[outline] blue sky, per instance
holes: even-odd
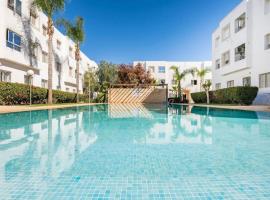
[[[82,16],[85,20],[86,39],[81,48],[85,54],[96,61],[105,60],[117,63],[130,63],[135,60],[157,60],[182,61],[211,60],[211,34],[215,29],[222,18],[238,4],[242,1],[240,0],[69,0],[64,12],[59,14],[62,17],[72,20],[77,16]]]

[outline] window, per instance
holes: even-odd
[[[265,50],[270,49],[270,33],[266,35],[265,38]]]
[[[26,75],[24,75],[24,83],[26,84],[30,84],[30,76]]]
[[[191,80],[191,85],[197,85],[197,80]]]
[[[215,87],[216,90],[221,89],[221,83],[217,83],[216,82]]]
[[[230,24],[229,24],[223,28],[222,31],[222,39],[223,41],[229,38],[230,36]]]
[[[235,61],[237,61],[245,59],[245,44],[243,44],[241,45],[236,48],[235,49]]]
[[[217,48],[219,45],[220,39],[219,35],[215,40],[215,47]]]
[[[73,58],[73,48],[71,47],[69,47],[69,56]]]
[[[61,72],[61,64],[58,62],[56,62],[56,70],[57,72]]]
[[[10,82],[11,80],[11,72],[4,71],[0,70],[0,82]]]
[[[265,0],[264,11],[265,14],[269,14],[270,12],[270,0]]]
[[[230,51],[228,51],[222,54],[222,66],[228,65],[230,62]]]
[[[32,58],[37,59],[38,59],[38,48],[37,43],[31,40],[29,41],[31,49],[30,53]]]
[[[66,88],[66,91],[69,92],[69,88]]]
[[[165,66],[159,66],[158,70],[159,68],[159,73],[165,73],[166,69],[165,70]]]
[[[58,39],[57,41],[57,49],[60,50],[61,48],[61,43]]]
[[[73,72],[72,74],[73,71],[73,68],[71,67],[69,67],[69,76],[72,77],[73,76]]]
[[[243,86],[251,86],[251,77],[244,77],[243,80]]]
[[[160,80],[159,81],[160,84],[165,84],[166,80],[165,82],[165,79],[162,79]]]
[[[73,93],[77,92],[76,91],[76,89],[73,89]]]
[[[30,11],[30,19],[31,23],[33,26],[38,28],[37,20],[38,16],[36,10],[33,8],[31,8]]]
[[[234,87],[234,80],[230,80],[232,81],[228,81],[227,84],[227,88]]]
[[[217,59],[215,64],[215,68],[218,69],[220,69],[220,59]]]
[[[42,54],[42,62],[44,63],[48,63],[48,53],[43,51]]]
[[[8,8],[9,8],[15,12],[19,15],[21,16],[21,6],[22,8],[21,4],[21,0],[8,0]]]
[[[48,86],[48,81],[44,79],[42,79],[41,84],[42,89],[43,88],[47,88]]]
[[[8,0],[8,8],[9,8],[14,11],[15,5],[15,4],[14,0]]]
[[[7,47],[14,49],[18,51],[21,51],[21,36],[14,32],[8,29],[7,30],[6,35]]]
[[[259,77],[259,87],[261,88],[265,88],[270,87],[270,72],[264,74],[260,74]]]
[[[246,14],[244,12],[242,15],[235,20],[235,33],[239,32],[239,31],[245,27]]]
[[[47,36],[47,28],[44,24],[42,27],[42,30],[43,36]]]
[[[151,73],[155,73],[155,67],[154,66],[150,66],[149,69],[150,74]]]

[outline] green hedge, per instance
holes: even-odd
[[[258,88],[256,87],[246,87],[241,86],[237,87],[234,87],[216,90],[217,91],[211,91],[210,94],[210,101],[211,103],[224,104],[233,104],[250,105],[256,97],[257,96]],[[191,96],[194,102],[197,103],[206,103],[206,96],[205,92],[200,92],[196,93],[192,93]]]
[[[29,90],[29,86],[24,84],[12,83],[0,82],[0,105],[18,105],[29,104],[29,96],[30,94]],[[53,102],[56,103],[75,103],[76,101],[76,94],[57,90],[53,90]],[[47,98],[48,90],[44,88],[34,87],[32,89],[32,103],[35,104],[44,104],[47,102]],[[80,94],[80,101],[83,102],[87,102],[89,98],[85,95]]]

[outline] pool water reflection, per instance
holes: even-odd
[[[63,109],[26,112],[0,115],[0,199],[149,199],[270,199],[270,114],[266,113],[216,109],[199,107],[154,105],[96,105]]]

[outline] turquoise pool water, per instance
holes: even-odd
[[[67,199],[206,199],[270,199],[270,114],[252,112],[177,106],[169,107],[158,105],[98,105],[64,109],[27,112],[0,115],[0,199],[50,199],[54,200]]]

